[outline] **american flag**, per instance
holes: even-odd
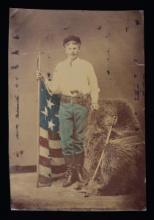
[[[58,110],[59,112],[60,97],[57,95],[50,95],[47,90],[43,80],[40,80],[40,116],[39,137],[39,157],[37,170],[38,172],[38,179],[37,183],[38,187],[41,186],[47,186],[51,185],[52,180],[59,177],[63,176],[63,175],[65,171],[65,166],[64,159],[62,154],[62,150],[60,146],[59,125]]]

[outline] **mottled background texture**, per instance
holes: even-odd
[[[38,95],[37,82],[35,76],[37,54],[41,51],[41,71],[43,74],[52,73],[56,64],[65,57],[62,42],[67,35],[72,34],[80,36],[82,43],[80,56],[93,64],[97,75],[99,86],[101,90],[100,96],[104,99],[109,98],[116,98],[125,99],[134,107],[135,113],[139,120],[144,133],[144,16],[142,11],[63,11],[45,10],[23,9],[10,9],[9,46],[9,129],[10,133],[9,138],[10,162],[10,166],[27,166],[36,165],[37,161],[38,113]]]

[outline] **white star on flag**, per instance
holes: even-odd
[[[48,111],[46,107],[45,106],[45,110],[40,112],[43,113],[45,116],[45,120],[48,115]]]
[[[52,121],[51,119],[49,122],[48,120],[48,128],[52,128],[50,129],[53,130],[53,128],[55,125]]]
[[[55,114],[55,117],[59,118],[59,114]]]
[[[47,105],[51,110],[51,107],[55,105],[53,102],[52,103],[50,99],[48,100],[47,98]]]

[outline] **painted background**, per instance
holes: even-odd
[[[97,76],[102,98],[120,98],[128,100],[132,105],[144,131],[144,16],[142,11],[63,11],[20,9],[10,9],[9,44],[9,146],[10,166],[19,165],[19,166],[36,165],[37,159],[38,118],[38,89],[37,81],[35,77],[37,54],[41,52],[41,71],[45,76],[48,72],[52,73],[56,64],[65,57],[62,42],[67,35],[72,34],[80,36],[82,43],[80,57],[91,62],[95,69]]]

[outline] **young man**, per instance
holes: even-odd
[[[89,108],[92,110],[96,110],[99,108],[98,104],[98,100],[99,90],[96,76],[92,65],[88,62],[84,60],[79,58],[79,54],[80,50],[81,42],[80,38],[76,36],[69,36],[63,40],[63,44],[65,51],[66,59],[57,65],[54,72],[52,81],[45,80],[45,83],[48,90],[54,94],[61,94],[61,100],[59,112],[60,132],[61,144],[62,150],[67,167],[66,172],[65,179],[63,185],[65,187],[71,185],[77,179],[82,182],[84,178],[83,174],[84,152],[84,136],[86,127]],[[40,79],[42,77],[40,73],[37,73],[37,79]]]

